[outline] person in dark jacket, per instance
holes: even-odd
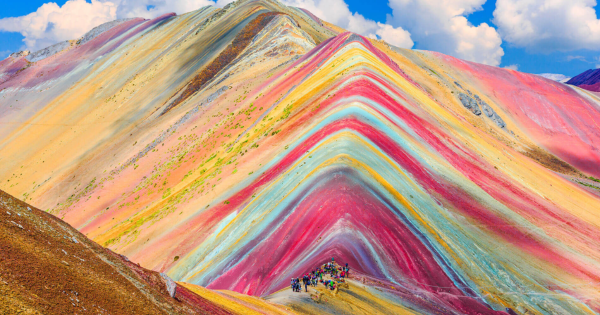
[[[304,275],[303,279],[303,283],[305,287],[305,292],[309,292],[307,290],[309,280],[308,275],[307,273],[306,275]]]

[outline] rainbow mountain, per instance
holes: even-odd
[[[600,314],[600,94],[528,74],[464,61],[435,52],[402,49],[340,29],[301,9],[285,6],[275,0],[237,1],[222,8],[207,7],[179,16],[170,13],[152,20],[136,19],[117,21],[43,52],[14,54],[0,63],[0,188],[66,221],[88,237],[148,269],[166,274],[176,281],[252,295],[310,312],[465,314]],[[282,295],[290,280],[332,259],[349,263],[363,293],[347,299],[350,304],[365,300],[373,309],[319,306],[295,296]]]

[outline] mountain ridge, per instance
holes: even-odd
[[[568,84],[574,85],[586,90],[597,92],[600,91],[600,72],[596,69],[589,69],[575,76],[566,82]]]
[[[349,263],[357,277],[385,284],[388,299],[416,313],[529,313],[566,312],[576,314],[598,312],[598,245],[598,185],[599,101],[596,95],[536,76],[460,60],[440,53],[401,49],[351,33],[339,33],[303,10],[286,7],[275,1],[243,1],[220,10],[207,8],[182,15],[141,22],[129,21],[113,27],[82,46],[32,64],[19,71],[23,59],[0,63],[0,70],[8,78],[0,84],[2,123],[0,130],[0,187],[53,213],[95,241],[177,281],[270,298],[289,285],[289,278],[304,274],[330,258]],[[259,28],[245,46],[194,87],[197,76],[219,59],[246,27],[267,12],[284,12]],[[194,86],[176,106],[168,107],[190,86]]]

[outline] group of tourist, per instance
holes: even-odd
[[[333,260],[306,274],[302,278],[302,286],[299,278],[291,278],[291,287],[294,292],[301,292],[302,287],[303,284],[306,292],[308,292],[308,286],[316,287],[320,281],[327,288],[331,290],[335,289],[337,282],[345,282],[345,278],[348,277],[350,269],[347,262],[344,266],[340,267],[335,264],[334,258],[331,259]],[[332,279],[330,280],[323,280],[324,274],[329,274]]]

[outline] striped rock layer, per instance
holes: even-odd
[[[433,52],[406,50],[341,30],[307,12],[269,0],[236,2],[221,9],[206,7],[180,16],[166,15],[153,20],[133,19],[122,22],[91,39],[33,63],[16,54],[0,62],[0,188],[61,218],[92,239],[143,266],[164,273],[176,281],[264,297],[274,296],[294,278],[333,258],[350,265],[357,279],[364,279],[372,301],[419,313],[446,314],[491,314],[501,312],[528,314],[594,314],[600,312],[600,166],[600,100],[596,94],[529,74],[472,63]]]

